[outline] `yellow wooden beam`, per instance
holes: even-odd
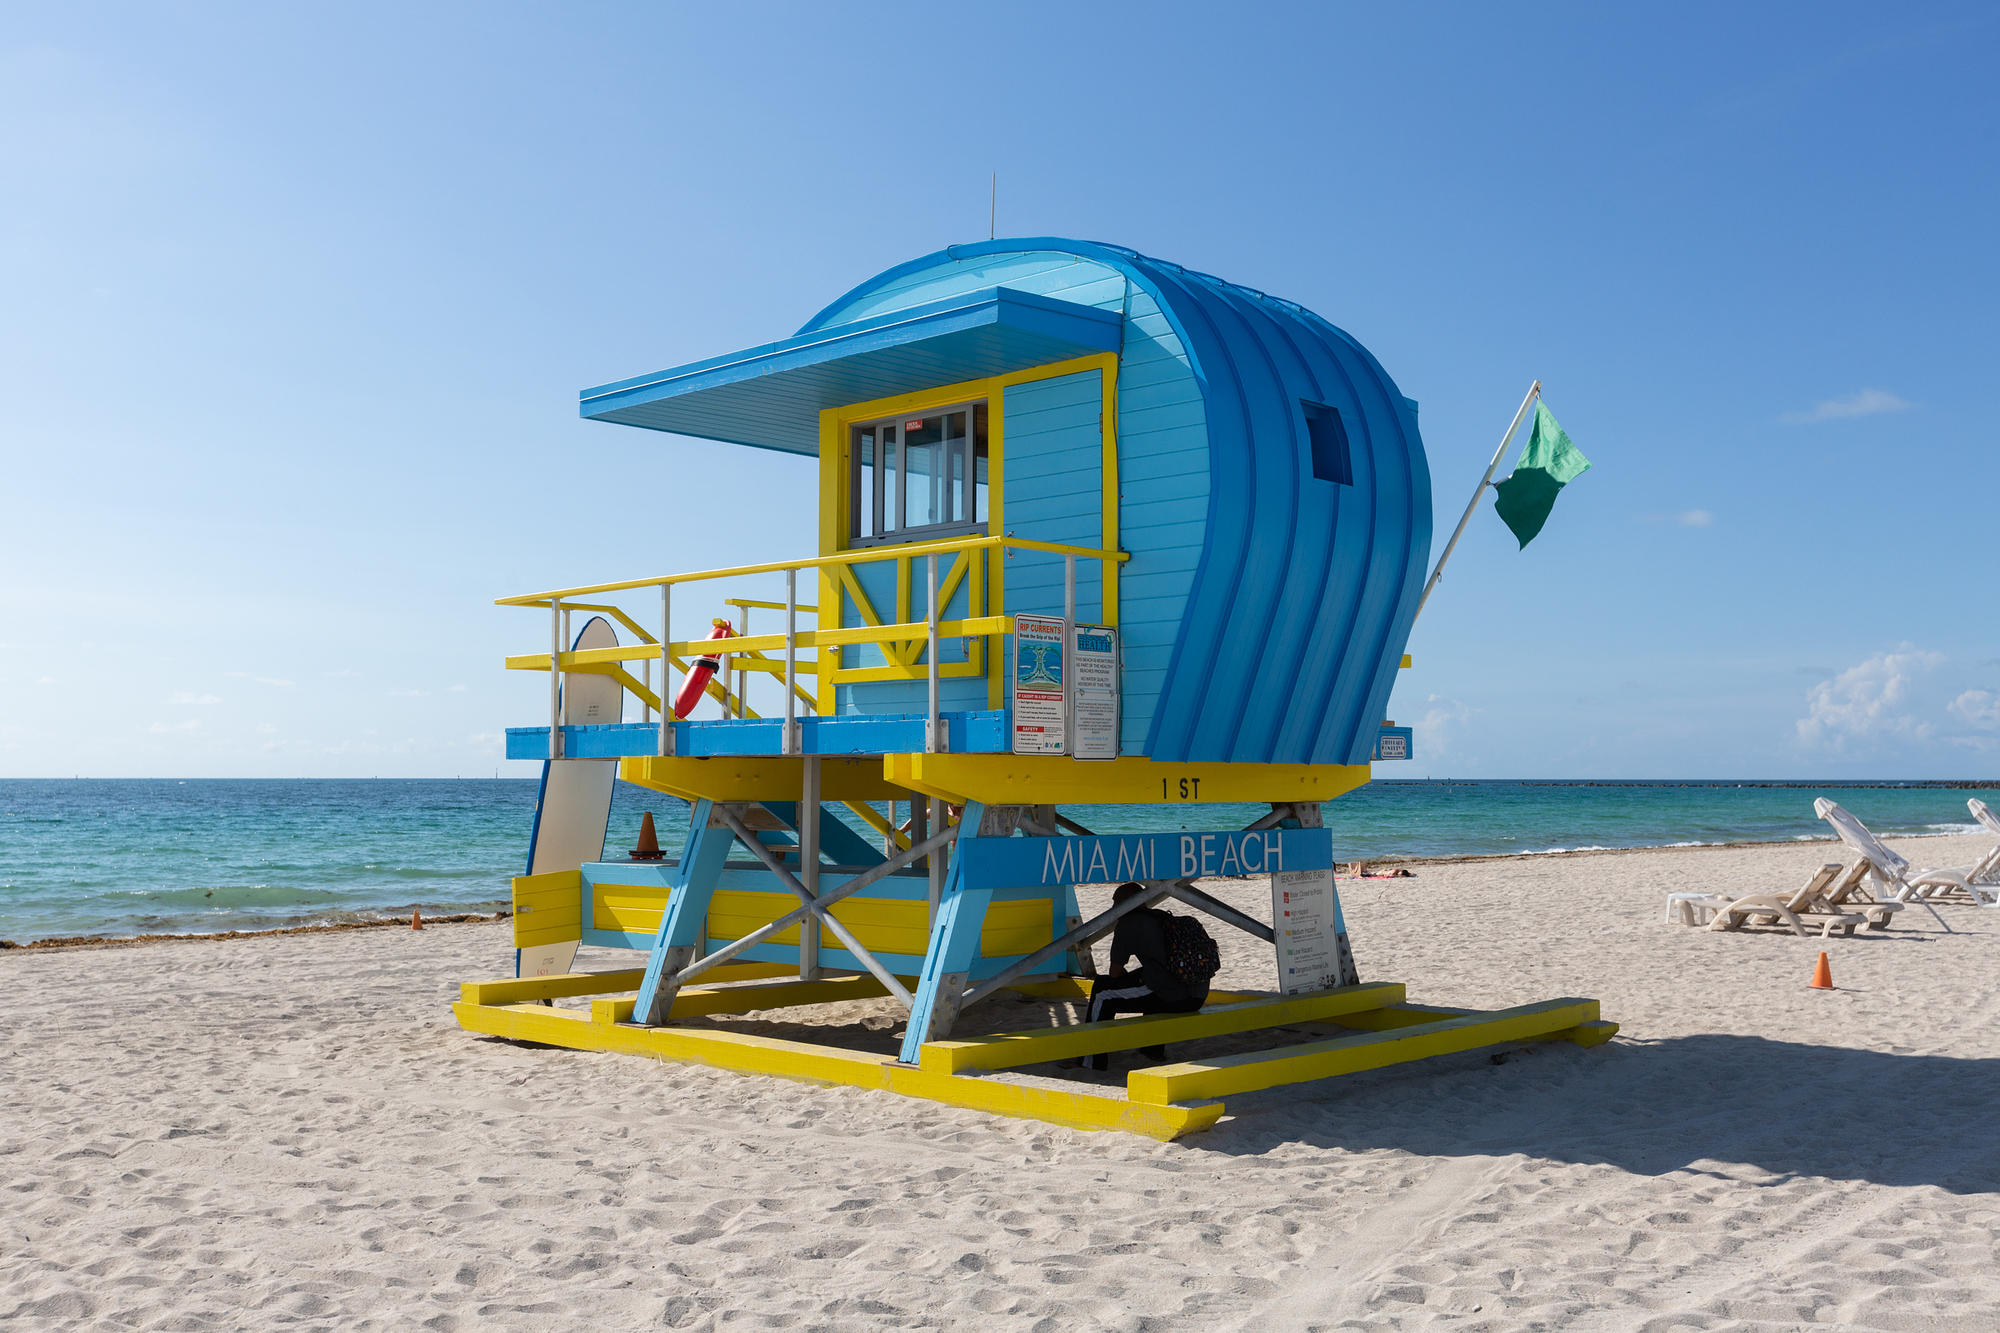
[[[1426,1058],[1544,1037],[1598,1021],[1599,1006],[1596,1000],[1566,998],[1486,1013],[1478,1013],[1412,1026],[1283,1047],[1273,1050],[1133,1070],[1127,1081],[1128,1096],[1136,1102],[1160,1104],[1210,1098],[1348,1074]]]
[[[921,1049],[920,1066],[941,1073],[1004,1069],[1156,1044],[1186,1041],[1322,1019],[1403,1001],[1406,988],[1400,983],[1373,983],[1289,997],[1270,997],[1231,1004],[1213,1005],[1197,1013],[1155,1015],[1014,1032],[979,1038],[926,1042]]]
[[[894,828],[883,815],[864,802],[848,801],[843,803],[877,833],[894,839],[900,849],[906,850],[911,845],[909,835],[901,829]]]
[[[633,756],[620,760],[620,778],[633,784],[691,800],[704,799],[733,802],[771,800],[796,801],[802,792],[804,756],[715,757]],[[826,757],[821,760],[822,796],[827,801],[907,800],[911,794],[888,783],[877,760]]]
[[[643,969],[617,969],[599,972],[573,973],[461,983],[461,999],[468,1004],[496,1005],[634,991],[643,981]],[[796,965],[768,963],[743,963],[720,965],[704,978],[714,984],[795,974]]]
[[[1166,1141],[1212,1125],[1223,1113],[1219,1103],[1190,1107],[1138,1103],[1092,1091],[1029,1085],[999,1079],[939,1074],[898,1064],[893,1055],[848,1050],[727,1031],[596,1023],[578,1011],[534,1005],[493,1006],[460,1002],[453,1012],[465,1030],[549,1045],[639,1054],[749,1073],[769,1074],[815,1083],[875,1089],[966,1108],[1092,1130],[1123,1130]]]
[[[806,981],[793,977],[768,983],[722,987],[701,986],[682,989],[675,995],[670,1020],[721,1014],[733,1014],[875,998],[888,994],[882,983],[870,974]],[[591,1007],[592,1021],[601,1024],[629,1022],[635,1007],[635,996],[594,1000]]]
[[[1079,761],[1063,756],[1020,756],[996,754],[911,754],[886,755],[882,761],[885,777],[895,785],[959,804],[970,799],[991,804],[1279,802],[1323,802],[1346,794],[1370,780],[1370,766],[1236,763],[1171,763],[1133,756],[1107,761]]]

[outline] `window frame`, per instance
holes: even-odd
[[[977,411],[986,409],[991,433],[991,399],[980,397],[846,423],[849,456],[847,546],[856,548],[918,543],[987,533],[989,520],[976,518],[884,530],[884,520],[889,514],[906,515],[909,483],[904,423],[911,419],[965,413],[965,432],[961,454],[963,468],[961,503],[964,514],[977,516]],[[872,484],[864,489],[861,476],[863,466],[860,433],[875,430]],[[896,458],[893,505],[888,494],[891,484],[885,464],[887,451],[881,433],[884,426],[894,427]],[[872,520],[871,535],[861,536],[864,504]],[[939,451],[949,476],[949,454]]]

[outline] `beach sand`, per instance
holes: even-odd
[[[1662,895],[1681,889],[1790,890],[1835,850],[1817,843],[1417,864],[1415,878],[1341,883],[1363,979],[1406,981],[1412,1001],[1497,1007],[1569,995],[1597,996],[1622,1035],[1607,1047],[1535,1046],[1496,1064],[1480,1053],[1229,1101],[1230,1120],[1176,1144],[1013,1121],[892,1096],[473,1037],[450,1019],[458,982],[512,970],[506,923],[0,954],[0,1326],[27,1328],[924,1328],[1966,1329],[1999,1327],[2000,911],[1942,907],[1955,934],[1913,909],[1891,931],[1823,941],[1769,931],[1724,935],[1662,924]],[[1218,927],[1228,986],[1269,988],[1269,949]],[[1903,841],[1918,864],[1962,864],[1986,849],[1980,838]],[[1806,986],[1819,949],[1831,954],[1837,992]],[[585,951],[586,966],[629,964],[630,955]],[[1262,886],[1237,883],[1228,896],[1255,904]]]

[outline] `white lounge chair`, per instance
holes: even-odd
[[[1818,922],[1823,939],[1837,932],[1849,936],[1861,924],[1879,928],[1901,904],[1856,904],[1844,909],[1829,902],[1829,895],[1844,884],[1850,886],[1859,881],[1838,862],[1822,865],[1805,886],[1791,894],[1757,894],[1735,897],[1724,894],[1678,892],[1667,895],[1667,921],[1679,920],[1691,925],[1706,924],[1710,930],[1729,931],[1751,924],[1786,924],[1796,935],[1807,936],[1807,924]]]
[[[1814,804],[1815,813],[1832,827],[1840,839],[1869,864],[1868,887],[1877,897],[1905,904],[1917,903],[1925,907],[1947,931],[1951,929],[1928,899],[1940,892],[1957,891],[1976,901],[1984,901],[1960,871],[1947,869],[1913,869],[1907,860],[1884,845],[1866,826],[1834,801],[1819,797]],[[1992,894],[1993,901],[2000,901],[2000,894]]]
[[[1973,885],[2000,885],[2000,841],[1996,841],[1995,846],[1978,862],[1966,871],[1966,877]],[[1976,798],[1969,798],[1967,802],[1968,809],[1977,821],[1996,836],[2000,838],[2000,815],[1996,815],[1983,801]]]

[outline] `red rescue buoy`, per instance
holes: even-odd
[[[705,655],[695,659],[674,702],[674,717],[684,719],[702,699],[707,684],[719,668],[721,659],[715,655]],[[712,641],[734,637],[735,632],[726,620],[717,619],[712,622],[714,627],[708,639]]]

